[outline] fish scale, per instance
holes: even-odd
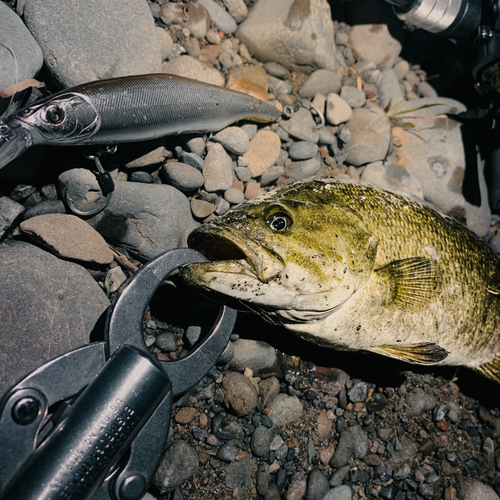
[[[189,237],[189,245],[207,255],[212,262],[190,265],[182,272],[188,284],[227,294],[307,340],[337,349],[368,351],[419,364],[467,365],[500,383],[500,297],[487,291],[500,286],[500,264],[492,249],[464,226],[423,203],[376,187],[353,182],[317,178],[298,182],[273,191],[197,228]],[[237,249],[254,266],[250,269],[240,267],[232,259]],[[262,259],[275,273],[270,280],[258,275]],[[289,224],[283,231],[274,230],[269,223],[279,217]],[[225,252],[218,255],[217,248],[220,241],[225,243]],[[247,286],[238,286],[243,278]],[[312,262],[311,255],[321,256]],[[336,236],[341,244],[336,246]]]

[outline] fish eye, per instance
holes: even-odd
[[[63,121],[64,117],[64,113],[61,107],[57,105],[53,105],[49,107],[48,107],[46,111],[45,117],[48,122],[54,124],[59,124]]]
[[[267,224],[271,227],[272,230],[282,232],[290,228],[292,224],[292,221],[288,214],[281,212],[276,212],[269,216],[266,220]]]

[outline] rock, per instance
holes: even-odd
[[[210,64],[203,62],[198,59],[188,55],[182,55],[163,64],[161,72],[182,76],[218,86],[223,86],[225,82],[224,76]]]
[[[198,452],[182,439],[176,439],[170,446],[162,458],[158,469],[153,480],[153,484],[159,491],[162,496],[169,492],[173,491],[176,487],[180,486],[195,473],[199,463]]]
[[[373,184],[383,188],[405,195],[410,195],[424,200],[423,190],[419,182],[410,174],[406,168],[398,164],[379,161],[365,166],[360,178],[363,183]]]
[[[250,443],[253,455],[257,457],[263,457],[269,452],[270,448],[269,430],[264,426],[260,424],[255,430],[251,438],[251,443]]]
[[[307,484],[303,472],[298,472],[294,474],[289,487],[286,494],[286,500],[302,500],[306,492]]]
[[[224,192],[224,197],[229,203],[234,204],[232,205],[238,204],[243,202],[245,198],[243,191],[240,190],[235,188],[230,188]]]
[[[276,374],[278,361],[275,349],[270,345],[262,341],[256,341],[248,339],[238,339],[233,344],[235,349],[233,358],[229,365],[229,369],[242,372],[245,368],[250,368],[253,372],[255,376],[264,377]]]
[[[303,161],[293,162],[291,166],[288,170],[289,176],[292,180],[298,180],[313,176],[318,172],[321,167],[321,160],[317,155],[316,157]]]
[[[248,454],[244,459],[239,462],[235,461],[229,464],[226,470],[226,478],[225,482],[227,487],[236,488],[243,493],[242,499],[244,497],[245,491],[253,486],[252,478],[255,467],[254,459]]]
[[[161,55],[153,17],[146,2],[142,0],[130,0],[125,4],[119,0],[96,0],[84,8],[80,6],[78,0],[69,0],[62,3],[58,0],[27,0],[24,6],[24,21],[31,33],[41,46],[45,63],[62,87],[69,87],[86,82],[107,78],[137,74],[158,73],[161,69]]]
[[[234,372],[230,372],[223,378],[222,387],[224,394],[224,401],[227,407],[232,409],[237,415],[242,416],[246,415],[252,411],[257,404],[257,391],[248,378],[241,374]]]
[[[299,91],[299,96],[303,98],[313,98],[317,93],[327,95],[331,93],[338,93],[341,88],[341,80],[335,72],[324,69],[320,69],[313,72],[307,79],[301,87]]]
[[[245,166],[240,166],[242,167],[236,167],[234,170],[236,175],[238,179],[244,182],[248,182],[252,177],[252,174],[250,170]]]
[[[274,77],[282,79],[289,78],[290,74],[289,70],[282,65],[277,62],[271,61],[264,63],[264,67],[269,74]]]
[[[359,166],[368,163],[385,159],[390,143],[391,138],[390,123],[384,111],[377,106],[368,106],[358,109],[354,109],[352,117],[347,123],[347,127],[351,133],[351,137],[345,146],[344,151],[347,156],[347,161],[354,166]]]
[[[353,445],[353,450],[356,457],[362,459],[367,455],[368,451],[368,437],[365,431],[358,425],[348,427],[352,439]]]
[[[330,93],[327,98],[326,111],[326,120],[333,125],[338,125],[346,122],[350,120],[353,112],[351,108],[344,99],[335,93]]]
[[[296,421],[301,417],[303,410],[301,402],[297,397],[288,395],[281,392],[269,405],[271,409],[269,415],[276,427],[279,427]]]
[[[307,483],[307,488],[305,498],[307,500],[322,500],[329,490],[329,486],[327,478],[323,474],[320,469],[314,469],[310,471]]]
[[[7,231],[13,226],[15,222],[18,218],[26,209],[19,203],[6,196],[2,196],[0,199],[0,240],[4,237]]]
[[[216,459],[229,463],[234,461],[239,452],[239,449],[233,445],[229,443],[224,443],[219,449],[216,455]]]
[[[156,166],[164,162],[171,154],[164,146],[160,145],[158,140],[141,143],[125,144],[120,146],[118,152],[121,161],[125,165],[122,167],[126,170],[131,169],[139,169],[149,167]]]
[[[407,437],[408,436],[403,435],[399,440],[401,445],[401,449],[394,452],[391,457],[388,461],[392,467],[398,467],[406,463],[412,464],[417,454],[417,447],[414,441]]]
[[[396,59],[400,53],[402,48],[400,43],[390,35],[387,25],[383,24],[359,24],[352,27],[349,32],[349,39],[353,52],[359,60],[363,61],[372,62],[380,69],[392,68]]]
[[[462,483],[462,494],[464,500],[474,500],[478,499],[485,500],[497,500],[500,498],[492,487],[480,481],[473,479],[469,479]]]
[[[200,157],[204,156],[206,146],[205,143],[204,139],[201,137],[197,137],[190,139],[186,144],[186,145],[192,154],[196,154],[199,158]],[[184,159],[181,160],[187,163],[189,163]]]
[[[484,236],[489,229],[490,211],[482,163],[478,162],[477,200],[474,204],[466,200],[463,194],[466,160],[465,151],[462,136],[462,125],[449,118],[414,120],[407,118],[403,114],[397,116],[404,121],[414,122],[422,131],[418,134],[406,133],[406,141],[398,150],[398,154],[404,157],[406,170],[421,184],[424,197],[439,210],[460,219],[465,219],[467,227],[480,236]],[[401,110],[432,104],[437,105],[408,113],[413,116],[437,116],[446,113],[455,113],[464,107],[459,103],[451,99],[443,98],[426,98],[406,103]]]
[[[379,98],[380,107],[384,110],[390,101],[391,107],[404,100],[404,97],[399,82],[398,78],[395,72],[392,68],[386,68],[381,73],[381,79],[377,85]]]
[[[319,141],[319,133],[317,130],[317,125],[314,120],[311,113],[308,109],[301,107],[298,111],[294,113],[290,119],[286,120],[281,120],[280,127],[293,137],[298,140],[310,141],[316,143]]]
[[[348,396],[351,402],[364,402],[367,396],[368,392],[368,387],[366,383],[367,382],[359,381],[352,386],[348,391]]]
[[[342,86],[340,93],[340,97],[352,108],[358,108],[362,107],[365,103],[366,99],[366,95],[363,90],[357,89],[356,87],[346,86]]]
[[[282,166],[274,165],[269,168],[261,174],[260,178],[260,182],[261,186],[266,186],[275,182],[278,178],[284,174],[285,170]]]
[[[311,158],[318,153],[318,148],[316,144],[312,142],[308,141],[301,141],[292,143],[288,150],[289,155],[292,160],[306,160]]]
[[[232,176],[233,174],[232,162],[231,158],[220,144],[213,144],[209,149],[205,158],[202,172],[204,179],[204,186],[206,191],[211,192],[228,189],[232,186],[233,180]]]
[[[211,20],[215,23],[217,29],[226,35],[229,35],[235,32],[237,27],[236,21],[233,18],[228,12],[218,5],[212,0],[198,0],[198,4],[199,3],[204,6],[210,15]]]
[[[340,485],[333,488],[324,496],[322,500],[352,500],[352,492],[351,488],[347,485]]]
[[[293,89],[291,84],[287,81],[271,76],[269,78],[269,92],[273,94],[279,98],[280,96],[285,95],[291,94]]]
[[[271,166],[272,166],[279,156],[281,148],[281,141],[277,134],[268,130],[260,130],[250,142],[250,146],[247,152],[242,156],[249,161],[248,168],[252,173],[253,178],[259,176]]]
[[[349,472],[350,466],[348,465],[344,465],[335,471],[330,478],[329,483],[329,485],[333,488],[340,485]]]
[[[214,204],[204,200],[192,198],[190,202],[190,205],[193,216],[199,219],[204,219],[210,215],[216,210],[216,206]]]
[[[174,44],[171,36],[166,30],[162,28],[157,26],[156,29],[156,33],[160,49],[161,60],[162,62],[166,60],[172,52]]]
[[[235,154],[240,155],[244,154],[249,148],[249,140],[248,136],[245,131],[238,127],[227,127],[213,136],[212,140],[216,142],[221,144],[225,149]]]
[[[260,380],[259,385],[259,393],[262,399],[263,404],[266,406],[271,402],[278,396],[280,389],[280,385],[278,379],[275,377],[271,377],[269,378]]]
[[[163,181],[184,192],[191,192],[201,188],[204,184],[204,178],[201,172],[194,167],[184,163],[178,162],[167,162],[160,171],[160,175]]]
[[[323,68],[331,70],[335,69],[334,55],[335,49],[333,24],[329,5],[326,0],[311,0],[307,2],[296,2],[292,0],[259,0],[250,11],[248,15],[238,28],[236,35],[240,40],[259,61],[265,62],[272,61],[277,62],[290,70],[310,73],[315,70]]]
[[[164,352],[175,352],[177,349],[177,340],[175,336],[172,332],[164,332],[156,335],[155,342],[155,346]]]
[[[205,37],[210,27],[211,20],[210,15],[205,7],[197,2],[196,4],[190,3],[187,11],[189,19],[185,20],[183,14],[181,23],[187,28],[188,28],[192,36],[199,40],[203,40]],[[169,5],[166,1],[162,6]]]
[[[2,2],[0,5],[0,32],[2,35],[2,44],[0,47],[0,90],[24,80],[34,78],[42,67],[43,61],[42,50],[21,19],[7,4]],[[12,98],[0,98],[0,119],[3,114],[7,115],[12,113],[21,105],[22,99],[26,96],[26,92],[20,92]]]
[[[237,23],[241,23],[248,14],[248,8],[243,0],[224,0],[224,4],[227,9],[229,13]]]
[[[24,376],[49,360],[88,343],[92,332],[103,314],[109,306],[109,302],[101,288],[84,268],[74,263],[61,260],[48,252],[28,243],[17,241],[10,241],[0,245],[0,299],[2,323],[1,336],[2,349],[0,353],[0,390],[2,394],[11,386]]]
[[[34,217],[21,223],[20,227],[23,233],[27,234],[35,241],[41,244],[57,256],[87,262],[93,262],[99,264],[110,264],[114,258],[112,253],[103,237],[92,227],[88,223],[73,215],[65,214],[46,214]]]
[[[183,194],[172,186],[115,181],[115,190],[108,206],[101,212],[86,221],[109,242],[118,246],[122,246],[138,257],[147,260],[169,249],[186,246],[188,234],[198,225],[191,217],[189,202]],[[95,192],[98,187],[94,177],[92,185],[93,174],[84,169],[74,169],[65,172],[59,176],[58,181],[63,194],[70,188],[81,186],[78,197],[74,199],[77,204],[87,196]]]
[[[406,412],[409,417],[414,417],[419,414],[425,411],[434,409],[437,403],[436,399],[433,395],[426,393],[421,387],[417,387],[406,395],[405,404],[406,408]]]
[[[349,463],[350,459],[354,452],[353,442],[351,433],[345,429],[341,432],[338,445],[336,448],[334,453],[330,462],[331,467],[336,468],[340,468],[345,466]]]
[[[267,101],[268,81],[268,76],[264,68],[256,66],[247,66],[245,67],[233,68],[229,73],[226,86],[229,89],[235,90],[252,96],[263,101]]]

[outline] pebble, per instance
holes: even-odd
[[[285,170],[282,166],[275,165],[270,167],[261,174],[260,178],[260,182],[261,186],[267,186],[275,182],[278,178],[284,174]]]
[[[300,141],[292,143],[288,150],[288,154],[292,160],[306,160],[312,158],[318,152],[318,148],[316,144],[312,142],[308,141]]]
[[[292,478],[290,485],[286,494],[286,500],[302,500],[306,492],[307,488],[307,483],[304,474],[301,472],[297,472]]]
[[[186,164],[191,166],[201,171],[203,167],[204,162],[200,155],[199,155],[195,153],[183,151],[180,156],[181,161]],[[204,149],[204,142],[203,144],[203,151]]]
[[[308,160],[293,162],[291,166],[288,170],[289,176],[292,180],[298,180],[313,176],[318,172],[321,167],[321,161],[317,156]]]
[[[311,112],[307,109],[302,107],[294,113],[290,119],[286,120],[281,120],[280,127],[297,140],[309,141],[315,143],[317,143],[319,139],[319,134],[316,123],[313,118]]]
[[[240,373],[234,372],[229,372],[224,378],[222,382],[222,388],[224,395],[224,402],[227,407],[232,409],[237,415],[243,416],[248,414],[254,409],[257,404],[257,392],[250,380]]]
[[[300,400],[295,396],[290,396],[281,392],[274,400],[269,403],[270,411],[269,415],[276,427],[279,427],[296,421],[301,417],[303,410]]]
[[[236,31],[237,26],[236,22],[232,16],[225,10],[212,0],[198,0],[198,3],[204,6],[208,12],[212,21],[214,22],[218,30],[226,35],[230,35]]]
[[[391,108],[401,101],[405,101],[398,78],[395,72],[392,68],[382,70],[380,82],[377,84],[380,103],[380,108],[385,109],[391,102]]]
[[[251,438],[251,442],[250,443],[253,455],[257,457],[263,457],[269,452],[270,448],[269,430],[264,426],[261,425],[256,428]]]
[[[260,130],[250,142],[249,150],[242,156],[249,161],[247,168],[252,172],[252,176],[255,177],[259,176],[271,166],[272,166],[279,156],[281,148],[281,141],[277,134],[268,130]]]
[[[227,468],[226,473],[226,484],[228,487],[242,489],[244,490],[253,486],[252,475],[255,466],[254,459],[248,454],[243,460],[231,462]]]
[[[208,202],[204,200],[192,198],[190,204],[191,211],[193,216],[199,219],[204,219],[210,215],[216,210],[216,206],[212,203]]]
[[[173,186],[183,192],[191,192],[201,188],[204,184],[204,177],[198,169],[185,163],[177,162],[169,162],[164,165],[160,171],[160,176],[164,182]]]
[[[85,221],[73,215],[65,214],[46,214],[34,217],[21,223],[20,227],[23,232],[58,256],[86,262],[93,262],[99,264],[110,264],[114,258],[112,253],[103,237]]]
[[[239,166],[234,169],[236,175],[238,179],[244,182],[248,182],[252,177],[252,174],[250,170],[245,166]]]
[[[139,182],[141,183],[152,184],[154,181],[153,177],[148,172],[142,171],[136,171],[131,173],[128,180],[131,182]]]
[[[219,449],[216,455],[217,459],[227,463],[232,462],[235,460],[239,452],[238,448],[229,443],[224,443]]]
[[[358,108],[363,107],[367,98],[365,92],[355,87],[347,86],[342,86],[340,93],[340,97],[352,108]]]
[[[347,161],[354,166],[359,166],[368,163],[384,159],[389,148],[391,137],[391,129],[389,120],[383,110],[377,106],[365,107],[358,109],[354,109],[352,117],[347,123],[347,128],[350,132],[351,136],[344,148],[344,151],[347,156]]]
[[[217,86],[223,86],[225,82],[224,76],[210,64],[202,61],[189,55],[181,55],[163,64],[162,68],[162,72],[181,76],[197,80]]]
[[[271,378],[264,379],[259,382],[259,393],[262,399],[263,404],[267,405],[271,402],[276,398],[280,391],[280,385],[278,379],[275,377],[269,377]]]
[[[95,0],[87,8],[79,9],[69,2],[60,5],[57,0],[27,0],[24,5],[23,19],[27,27],[42,49],[45,64],[60,85],[64,88],[99,79],[138,74],[161,73],[161,55],[154,21],[146,1],[138,0],[131,0],[124,9],[121,0]]]
[[[329,490],[329,486],[327,478],[323,474],[320,469],[312,469],[309,473],[307,484],[307,488],[305,498],[307,500],[322,500]]]
[[[287,7],[277,2],[257,2],[236,31],[236,36],[248,49],[252,55],[261,61],[272,61],[280,64],[289,70],[303,72],[308,74],[317,69],[324,68],[331,70],[336,70],[334,56],[335,48],[333,23],[330,8],[326,0],[310,0],[306,8],[299,4],[295,4],[295,10],[290,10],[292,2],[287,2]]]
[[[324,496],[322,500],[352,500],[352,492],[351,488],[347,485],[340,485],[333,488]]]
[[[244,192],[245,199],[250,200],[255,199],[260,193],[260,183],[256,182],[248,182]]]
[[[198,453],[188,443],[181,439],[178,439],[173,441],[161,459],[159,467],[153,479],[153,484],[159,491],[161,495],[171,492],[177,487],[181,486],[184,482],[194,474],[199,464]]]
[[[224,198],[231,204],[238,204],[243,202],[245,198],[243,191],[234,188],[230,188],[224,192]]]
[[[157,26],[156,28],[156,32],[158,39],[160,50],[161,58],[162,62],[166,60],[172,52],[174,45],[172,38],[166,30],[162,28]]]
[[[288,78],[290,74],[289,70],[282,65],[277,62],[272,61],[264,62],[264,67],[269,75],[278,78],[283,79]]]
[[[224,4],[228,11],[231,16],[232,16],[236,23],[240,23],[244,20],[248,13],[248,8],[243,0],[224,0]]]
[[[275,348],[265,342],[259,342],[249,339],[238,339],[233,343],[234,347],[234,355],[229,365],[229,369],[236,371],[242,371],[246,368],[250,368],[253,372],[255,376],[263,377],[267,376],[274,375],[278,362]]]
[[[156,335],[155,344],[158,348],[164,352],[175,352],[177,349],[177,340],[174,334],[170,332],[162,333]]]
[[[206,191],[211,192],[220,191],[224,191],[232,186],[233,181],[232,174],[233,176],[232,162],[231,157],[227,154],[222,145],[215,143],[208,150],[204,163],[202,172],[205,180],[204,186]]]
[[[396,59],[400,53],[402,48],[401,44],[390,35],[387,25],[383,24],[361,24],[350,27],[349,35],[349,41],[355,56],[363,61],[368,61],[373,63],[380,69],[392,68]]]
[[[348,464],[350,459],[354,452],[353,440],[350,432],[344,429],[340,434],[339,442],[330,462],[331,467],[338,469]]]
[[[238,155],[242,155],[247,152],[250,146],[248,135],[245,131],[238,127],[227,127],[213,136],[212,140],[222,145],[227,150]]]
[[[4,237],[7,231],[13,226],[16,221],[23,213],[25,209],[21,204],[11,199],[10,197],[2,196],[0,199],[0,240]]]
[[[406,395],[405,402],[406,412],[409,417],[414,417],[425,411],[434,409],[437,402],[435,397],[427,393],[421,388],[417,387]]]
[[[264,68],[253,66],[244,66],[246,67],[233,68],[229,73],[227,80],[226,87],[249,95],[263,101],[267,101],[268,81],[268,76]]]
[[[334,93],[330,93],[327,98],[326,111],[326,117],[327,121],[333,125],[338,125],[346,122],[350,120],[353,112],[351,108],[347,102],[343,98],[338,95]]]
[[[302,98],[312,98],[319,93],[325,95],[333,93],[336,94],[341,90],[341,80],[335,72],[324,69],[319,69],[311,74],[300,88],[299,95]]]

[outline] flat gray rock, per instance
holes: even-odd
[[[333,23],[329,3],[325,0],[312,0],[305,2],[300,2],[292,0],[258,0],[236,32],[236,36],[248,48],[249,52],[262,62],[275,61],[290,70],[308,73],[321,68],[333,70],[336,68],[335,57],[335,47]]]
[[[0,199],[0,239],[3,238],[6,233],[12,226],[17,219],[25,210],[23,206],[10,198],[3,195]]]
[[[42,50],[21,19],[8,5],[0,1],[0,89],[1,89],[30,78],[34,78],[42,66],[43,62]],[[0,118],[10,105],[9,114],[13,112],[18,106],[19,102],[26,93],[22,92],[15,96],[11,104],[11,98],[4,98],[0,99]]]
[[[338,93],[341,88],[341,80],[335,72],[324,69],[319,69],[312,73],[303,84],[299,91],[299,96],[303,98],[312,98],[319,93],[325,95],[332,93]]]
[[[115,181],[115,188],[109,205],[101,212],[87,220],[109,243],[122,246],[141,259],[148,260],[167,250],[187,245],[187,235],[198,225],[192,218],[188,199],[178,190],[172,186],[160,184],[147,184],[131,182]],[[89,181],[87,192],[84,188],[88,173],[83,169],[73,169],[60,175],[58,181],[63,195],[69,187],[79,186],[79,190],[72,195],[74,203],[80,206],[80,200],[95,195],[95,187]],[[87,200],[86,207],[91,208],[91,203]]]
[[[290,119],[286,120],[281,120],[280,127],[293,137],[296,139],[306,141],[317,143],[319,139],[318,127],[313,118],[311,113],[308,109],[301,107],[298,111],[294,113]]]
[[[0,361],[0,394],[4,392],[21,378],[49,360],[89,342],[90,335],[100,317],[107,309],[109,302],[101,288],[85,269],[75,263],[64,261],[32,244],[19,241],[11,241],[0,245],[0,315],[2,319]]]
[[[161,54],[153,17],[146,0],[129,0],[125,2],[118,0],[95,0],[89,3],[82,3],[78,0],[27,0],[24,9],[24,20],[28,28],[41,47],[45,63],[62,87],[69,87],[90,81],[129,75],[161,72]]]

